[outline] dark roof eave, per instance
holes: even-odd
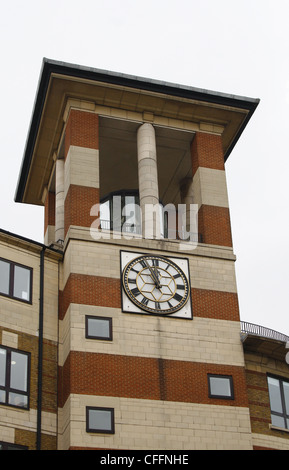
[[[52,73],[75,77],[81,79],[85,79],[133,88],[170,95],[182,98],[192,99],[217,104],[221,104],[232,107],[248,110],[248,114],[241,128],[225,154],[225,161],[226,161],[259,103],[260,99],[254,99],[221,93],[149,79],[91,68],[48,59],[44,58],[41,71],[28,135],[20,173],[15,196],[15,202],[22,202],[29,171],[36,138],[39,126],[50,78]]]
[[[17,240],[25,244],[31,245],[38,249],[40,251],[44,250],[49,251],[53,253],[61,258],[63,257],[63,250],[59,248],[56,247],[56,244],[46,245],[40,242],[26,237],[6,230],[1,228],[0,229],[0,237],[2,236],[1,235],[7,238],[7,237],[11,239]]]

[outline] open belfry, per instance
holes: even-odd
[[[246,366],[244,349],[249,340],[241,340],[241,327],[226,180],[225,163],[258,105],[257,100],[130,76],[44,59],[15,198],[15,202],[43,206],[45,215],[43,245],[2,231],[0,254],[4,268],[16,271],[22,265],[21,303],[10,291],[3,300],[12,307],[0,310],[0,344],[8,359],[16,351],[29,366],[29,386],[21,392],[22,414],[16,417],[17,405],[10,407],[16,387],[1,384],[5,400],[0,410],[0,430],[8,435],[0,441],[22,445],[32,449],[120,449],[143,450],[248,449],[277,446],[277,438],[262,430],[253,415],[254,399],[250,397],[251,377],[267,375],[259,366]],[[289,376],[282,341],[279,359],[288,382]],[[282,447],[288,447],[288,434],[284,428],[281,438]],[[14,426],[7,425],[10,411],[14,413]],[[25,425],[23,413],[29,414],[30,426]],[[25,280],[31,271],[29,288],[25,289]]]

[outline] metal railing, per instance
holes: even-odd
[[[116,223],[114,228],[113,225],[113,221],[109,220],[100,219],[100,228],[104,230],[108,230],[111,231],[114,229],[117,231],[125,233],[141,234],[141,226],[138,224],[133,224],[121,223],[118,227]]]
[[[265,338],[273,339],[284,342],[289,342],[289,336],[271,329],[255,324],[242,321],[241,322],[241,333],[250,334],[251,334]]]
[[[119,232],[135,234],[140,235],[142,234],[141,225],[139,224],[120,223],[118,228],[116,223],[113,227],[113,221],[111,220],[100,219],[100,229],[105,230],[111,231],[115,230]],[[189,232],[185,233],[185,232],[179,234],[177,230],[166,229],[163,238],[168,239],[186,241],[191,241],[201,243],[203,243],[203,239],[202,234]],[[185,235],[188,235],[186,240]]]

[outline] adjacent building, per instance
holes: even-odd
[[[258,105],[258,100],[229,95],[78,66],[44,59],[15,198],[18,203],[44,206],[44,244],[4,231],[0,232],[0,442],[1,448],[54,449],[148,449],[163,450],[289,448],[289,371],[286,355],[287,336],[265,338],[240,322],[225,167],[225,163]]]

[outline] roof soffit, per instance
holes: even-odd
[[[54,164],[53,156],[58,149],[65,124],[64,115],[67,99],[74,99],[100,106],[140,113],[148,112],[166,118],[174,120],[174,126],[177,120],[198,123],[209,123],[224,127],[223,136],[224,154],[228,152],[238,134],[246,124],[249,111],[246,107],[236,107],[214,102],[197,100],[138,88],[108,83],[52,73],[49,80],[44,101],[35,135],[35,139],[23,194],[21,202],[43,205],[42,195],[50,179]]]

